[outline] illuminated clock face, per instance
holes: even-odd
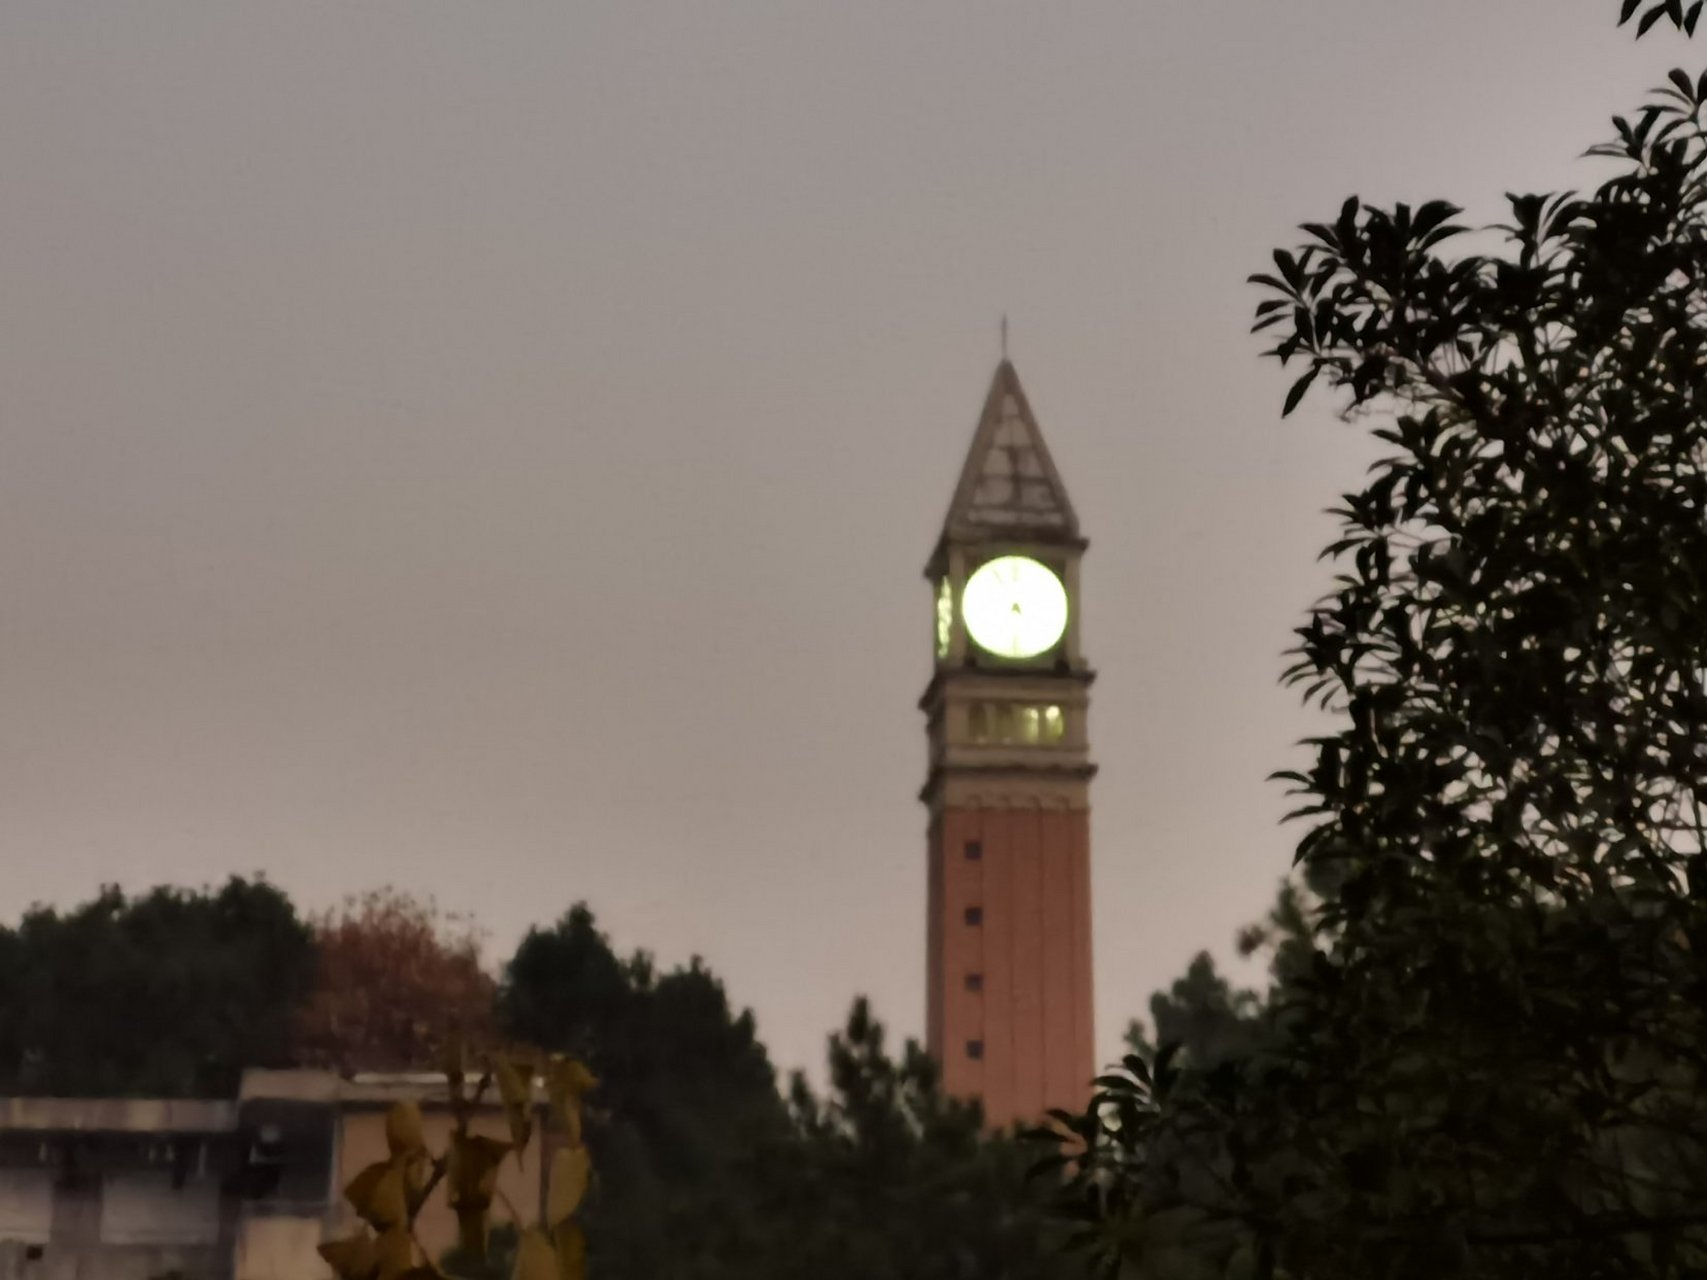
[[[940,584],[936,605],[936,631],[937,653],[939,658],[946,657],[949,651],[952,632],[953,610],[953,601],[952,586],[945,577]]]
[[[1057,645],[1067,626],[1069,608],[1066,590],[1056,574],[1037,561],[1025,556],[1003,556],[982,564],[967,581],[962,597],[963,620],[972,638],[985,650],[1000,657],[1019,659],[1032,658]]]

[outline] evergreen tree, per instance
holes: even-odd
[[[1028,1175],[1041,1150],[1010,1135],[988,1135],[977,1105],[948,1099],[941,1092],[937,1067],[916,1042],[908,1041],[896,1058],[886,1048],[884,1029],[863,999],[855,1002],[844,1030],[830,1038],[830,1088],[820,1099],[797,1077],[792,1085],[792,1103],[804,1140],[777,1185],[774,1216],[797,1225],[797,1238],[768,1276],[810,1275],[835,1280],[1065,1280],[1082,1273],[1075,1260],[1063,1255],[1064,1232],[1047,1218],[1042,1190]]]
[[[619,959],[585,905],[575,906],[550,928],[530,930],[508,966],[500,995],[500,1021],[507,1034],[520,1041],[585,1059],[602,1081],[589,1116],[589,1137],[600,1171],[599,1187],[586,1215],[594,1267],[612,1277],[715,1277],[735,1274],[735,1262],[752,1257],[764,1232],[757,1220],[753,1172],[760,1154],[791,1139],[788,1117],[750,1012],[733,1013],[721,982],[700,961],[659,976],[648,954]]]
[[[74,1095],[219,1095],[233,1093],[244,1067],[285,1065],[290,1060],[292,1017],[310,981],[313,959],[311,934],[283,893],[264,882],[233,878],[218,890],[194,892],[162,887],[134,899],[109,886],[93,900],[67,913],[34,907],[15,928],[0,928],[0,1090],[15,1093]]]

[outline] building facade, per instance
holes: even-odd
[[[330,1272],[316,1251],[321,1241],[349,1234],[361,1225],[341,1191],[367,1164],[386,1158],[385,1113],[398,1100],[419,1102],[429,1149],[442,1151],[452,1126],[443,1076],[374,1076],[345,1079],[322,1071],[247,1071],[237,1099],[0,1098],[0,1280],[320,1280]],[[544,1204],[543,1166],[537,1141],[521,1158],[504,1160],[499,1185],[520,1212],[536,1216]],[[456,1221],[441,1190],[424,1206],[416,1225],[419,1240],[436,1258],[456,1240]],[[470,1121],[474,1132],[506,1139],[508,1123],[497,1100],[488,1098]]]
[[[927,720],[928,902],[927,1040],[949,1094],[980,1100],[993,1128],[1038,1121],[1049,1108],[1082,1106],[1094,1074],[1091,924],[1088,710],[1092,672],[1082,651],[1079,569],[1087,542],[1012,364],[1004,359],[996,371],[939,539],[927,564],[935,621],[935,668],[920,703]]]

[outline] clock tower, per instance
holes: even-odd
[[[926,567],[934,607],[936,667],[919,705],[927,716],[928,771],[921,797],[928,809],[928,920],[927,1041],[949,1094],[980,1099],[991,1127],[1037,1122],[1050,1107],[1078,1108],[1087,1100],[1094,1071],[1089,830],[1088,690],[1094,676],[1081,651],[1079,564],[1087,543],[1012,364],[1004,359],[996,371],[940,537]]]

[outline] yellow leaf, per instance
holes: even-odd
[[[570,1135],[571,1145],[579,1144],[581,1124],[581,1101],[584,1095],[597,1087],[597,1081],[583,1064],[576,1060],[563,1057],[554,1057],[549,1064],[547,1074],[547,1086],[554,1122],[557,1127]]]
[[[398,1280],[414,1267],[414,1251],[407,1225],[399,1224],[383,1232],[378,1239],[377,1246],[379,1260],[378,1280]]]
[[[406,1220],[407,1210],[402,1170],[387,1162],[378,1162],[365,1167],[346,1188],[345,1195],[359,1216],[381,1231]]]
[[[318,1246],[318,1252],[340,1280],[370,1280],[378,1266],[378,1254],[374,1239],[364,1231],[350,1237],[324,1242]]]
[[[565,1070],[571,1086],[579,1097],[597,1089],[599,1083],[597,1079],[585,1065],[578,1060],[568,1059]]]
[[[553,1154],[548,1191],[546,1226],[554,1228],[571,1218],[583,1200],[589,1183],[591,1168],[590,1158],[586,1146],[560,1148]]]
[[[511,1061],[499,1058],[494,1064],[494,1074],[505,1110],[518,1160],[525,1149],[532,1131],[532,1081],[534,1072],[533,1063],[525,1061]]]
[[[393,1157],[413,1155],[425,1151],[425,1143],[422,1114],[417,1103],[413,1101],[400,1101],[392,1106],[386,1114],[385,1131],[388,1147]]]
[[[558,1280],[557,1256],[550,1240],[536,1228],[530,1228],[520,1237],[513,1273],[513,1280]]]
[[[531,1082],[534,1071],[533,1064],[525,1059],[513,1059],[498,1058],[493,1061],[493,1076],[498,1086],[501,1099],[506,1106],[526,1107],[531,1100]]]
[[[419,1211],[425,1201],[429,1171],[435,1166],[423,1150],[403,1162],[404,1180],[407,1212],[411,1220]]]
[[[403,1168],[394,1165],[378,1182],[370,1207],[370,1220],[377,1230],[384,1231],[392,1227],[407,1223],[407,1198]]]
[[[586,1242],[584,1233],[580,1225],[574,1222],[565,1222],[554,1228],[553,1235],[558,1264],[558,1280],[584,1280],[586,1273]]]
[[[580,1106],[576,1103],[567,1103],[560,1107],[554,1104],[553,1111],[554,1124],[567,1146],[576,1147],[583,1144],[583,1119]]]
[[[355,1176],[345,1188],[345,1196],[360,1217],[366,1218],[368,1206],[379,1181],[390,1168],[389,1161],[369,1164]]]

